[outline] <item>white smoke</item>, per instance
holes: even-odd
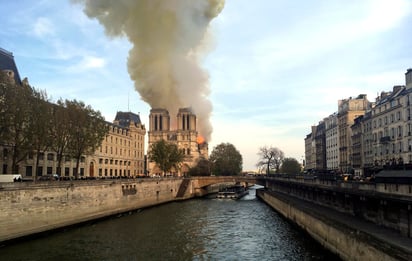
[[[191,107],[199,120],[198,126],[200,134],[208,141],[210,141],[212,130],[210,120],[212,105],[208,98],[209,92],[209,77],[207,73],[200,65],[200,59],[205,52],[206,38],[210,21],[220,13],[224,6],[224,0],[84,0],[76,0],[84,4],[84,12],[91,18],[95,18],[104,26],[106,34],[113,37],[126,35],[133,46],[129,53],[128,64],[128,71],[142,99],[153,108],[165,108],[173,115],[177,114],[178,108],[185,107]]]

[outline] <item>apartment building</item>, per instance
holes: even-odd
[[[109,131],[99,148],[91,155],[85,155],[80,158],[79,173],[79,178],[94,177],[122,177],[129,176],[134,177],[144,175],[145,171],[144,138],[146,133],[145,126],[141,123],[139,115],[129,112],[118,112],[113,123],[107,122],[106,125]],[[24,177],[31,178],[29,177],[49,175],[57,173],[63,177],[69,178],[76,176],[76,161],[67,155],[63,157],[60,174],[59,172],[56,152],[50,151],[45,151],[40,154],[38,168],[35,174],[35,159],[31,153],[19,165],[19,172]],[[10,155],[11,147],[4,144],[0,146],[0,163],[2,167],[2,174],[8,174],[11,170],[11,160]]]
[[[325,125],[325,129],[326,151],[326,168],[328,171],[332,171],[334,172],[338,171],[339,167],[339,161],[338,130],[338,120],[337,113],[333,113],[324,119]]]
[[[330,116],[324,119],[326,140],[325,144],[326,148],[326,169],[331,171],[335,169],[333,164],[334,154],[334,135],[337,135],[338,159],[338,170],[342,173],[351,173],[362,176],[368,176],[373,174],[384,168],[407,168],[412,167],[412,110],[411,106],[412,98],[412,69],[408,69],[405,75],[405,85],[400,85],[394,86],[392,90],[387,92],[381,92],[374,103],[369,102],[365,95],[359,95],[356,99],[351,98],[338,101],[337,126],[337,131],[334,131],[334,116]],[[310,159],[317,156],[317,151],[310,147],[308,137],[315,137],[317,129],[312,126],[312,133],[307,135],[305,139],[305,158]]]
[[[86,158],[86,166],[89,166],[89,173],[86,173],[87,176],[95,176],[96,174],[100,177],[108,177],[131,176],[131,177],[142,176],[145,174],[145,157],[144,153],[145,147],[145,137],[146,131],[145,127],[142,123],[139,115],[131,112],[117,112],[115,119],[112,123],[106,123],[110,131],[103,141],[101,146],[96,151],[94,155]]]
[[[380,96],[377,99],[375,108],[372,111],[372,125],[373,141],[374,165],[380,168],[390,166],[401,165],[405,163],[412,163],[412,152],[411,148],[412,142],[412,131],[411,110],[412,88],[404,86],[394,86],[392,92],[382,92]]]
[[[354,123],[355,118],[365,114],[365,111],[370,107],[370,103],[367,99],[366,95],[362,94],[355,98],[344,99],[338,101],[338,134],[339,136],[338,140],[339,146],[339,170],[343,173],[347,173],[352,171],[352,132],[351,127]]]
[[[361,154],[361,166],[359,172],[358,170],[359,175],[365,175],[370,176],[375,172],[374,165],[373,145],[372,122],[372,111],[368,110],[365,114],[360,121],[361,127],[361,147],[362,145]],[[374,107],[374,103],[372,103],[372,108]]]
[[[311,133],[307,135],[305,139],[305,161],[304,170],[307,172],[309,172],[315,169],[315,160],[313,159],[315,154],[314,151],[315,153],[314,145],[312,141],[312,133]]]
[[[79,177],[104,177],[137,176],[145,174],[145,157],[144,153],[145,149],[144,143],[146,132],[145,127],[142,123],[139,115],[129,112],[117,112],[114,122],[106,122],[108,134],[103,141],[100,147],[91,155],[83,155],[80,160],[79,173]],[[76,166],[75,160],[66,155],[62,159],[61,171],[58,171],[58,165],[56,153],[52,151],[45,151],[40,153],[38,166],[35,171],[35,160],[33,156],[34,152],[27,155],[27,157],[20,162],[18,171],[24,177],[34,177],[35,175],[44,175],[58,173],[64,177],[71,177],[75,176]],[[27,78],[21,80],[12,53],[0,48],[0,71],[5,73],[18,84],[23,84],[27,83]],[[6,174],[11,173],[11,167],[12,163],[11,154],[14,146],[7,141],[0,140],[0,174]]]

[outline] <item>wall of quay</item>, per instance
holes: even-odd
[[[35,183],[28,182],[18,183],[0,183],[0,243],[26,236],[72,225],[100,218],[169,202],[194,197],[193,187],[190,182],[184,193],[177,198],[177,194],[182,183],[182,179],[177,178],[149,179],[112,180],[68,181],[55,181]]]
[[[343,214],[335,216],[316,211],[316,206],[311,206],[304,202],[299,202],[295,199],[287,195],[261,189],[257,191],[257,196],[262,200],[287,219],[300,227],[326,248],[337,255],[344,260],[412,260],[412,250],[396,244],[396,242],[390,242],[391,237],[387,234],[387,240],[375,237],[374,234],[369,234],[364,230],[360,230],[351,224],[350,220],[337,218]]]

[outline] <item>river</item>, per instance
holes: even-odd
[[[226,200],[207,198],[190,200],[171,203],[100,221],[50,234],[46,236],[6,246],[0,247],[0,260],[55,260],[59,261],[72,260],[172,260],[180,261],[187,260],[302,260],[337,260],[336,256],[332,255],[311,238],[296,227],[288,222],[264,203],[255,198],[255,190],[251,189],[249,194],[240,200]]]

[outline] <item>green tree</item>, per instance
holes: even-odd
[[[62,175],[61,167],[63,158],[66,152],[70,136],[70,122],[68,110],[66,107],[66,103],[63,99],[59,99],[56,104],[52,106],[52,124],[50,125],[53,143],[51,149],[56,152],[57,160],[57,174]]]
[[[32,128],[33,120],[31,108],[33,95],[33,89],[27,84],[17,84],[6,74],[0,71],[0,95],[1,99],[0,116],[0,140],[7,152],[6,155],[11,157],[12,164],[11,169],[11,173],[18,173],[19,169],[19,163],[24,160],[32,149],[31,145]]]
[[[271,147],[265,146],[259,148],[258,157],[259,155],[259,160],[256,166],[260,168],[265,166],[266,170],[266,174],[270,174],[270,169],[274,169],[276,173],[279,173],[280,167],[284,158],[284,152],[279,149],[275,147],[269,146]]]
[[[294,158],[285,158],[282,163],[280,170],[281,173],[290,174],[299,174],[301,171],[301,166],[299,162]]]
[[[94,153],[96,149],[100,146],[103,140],[108,133],[108,127],[103,117],[99,111],[94,111],[89,104],[87,107],[83,102],[74,100],[70,101],[66,100],[66,109],[68,110],[69,126],[70,131],[67,146],[67,152],[72,158],[76,159],[76,167],[75,178],[78,178],[80,161],[83,155],[89,155]]]
[[[39,175],[38,170],[40,155],[51,148],[53,139],[52,136],[51,126],[52,120],[52,106],[47,97],[47,93],[45,91],[37,90],[33,89],[33,96],[31,100],[31,111],[32,111],[30,120],[31,124],[31,132],[32,134],[30,138],[31,144],[32,149],[35,156],[35,165],[34,163],[35,175],[34,180],[36,180],[36,176]]]
[[[190,168],[189,173],[190,176],[210,176],[210,170],[211,166],[210,165],[210,161],[204,158],[200,158],[197,163],[194,167]]]
[[[152,144],[149,151],[148,156],[149,156],[149,160],[155,162],[156,164],[163,173],[163,176],[167,172],[169,172],[172,168],[179,169],[179,164],[183,162],[184,158],[183,152],[179,150],[176,144],[168,142],[162,139]]]
[[[237,175],[241,174],[243,161],[242,156],[239,152],[235,147],[235,146],[229,143],[221,143],[214,148],[211,154],[209,159],[211,163],[211,170],[212,174],[219,176],[230,176]]]

